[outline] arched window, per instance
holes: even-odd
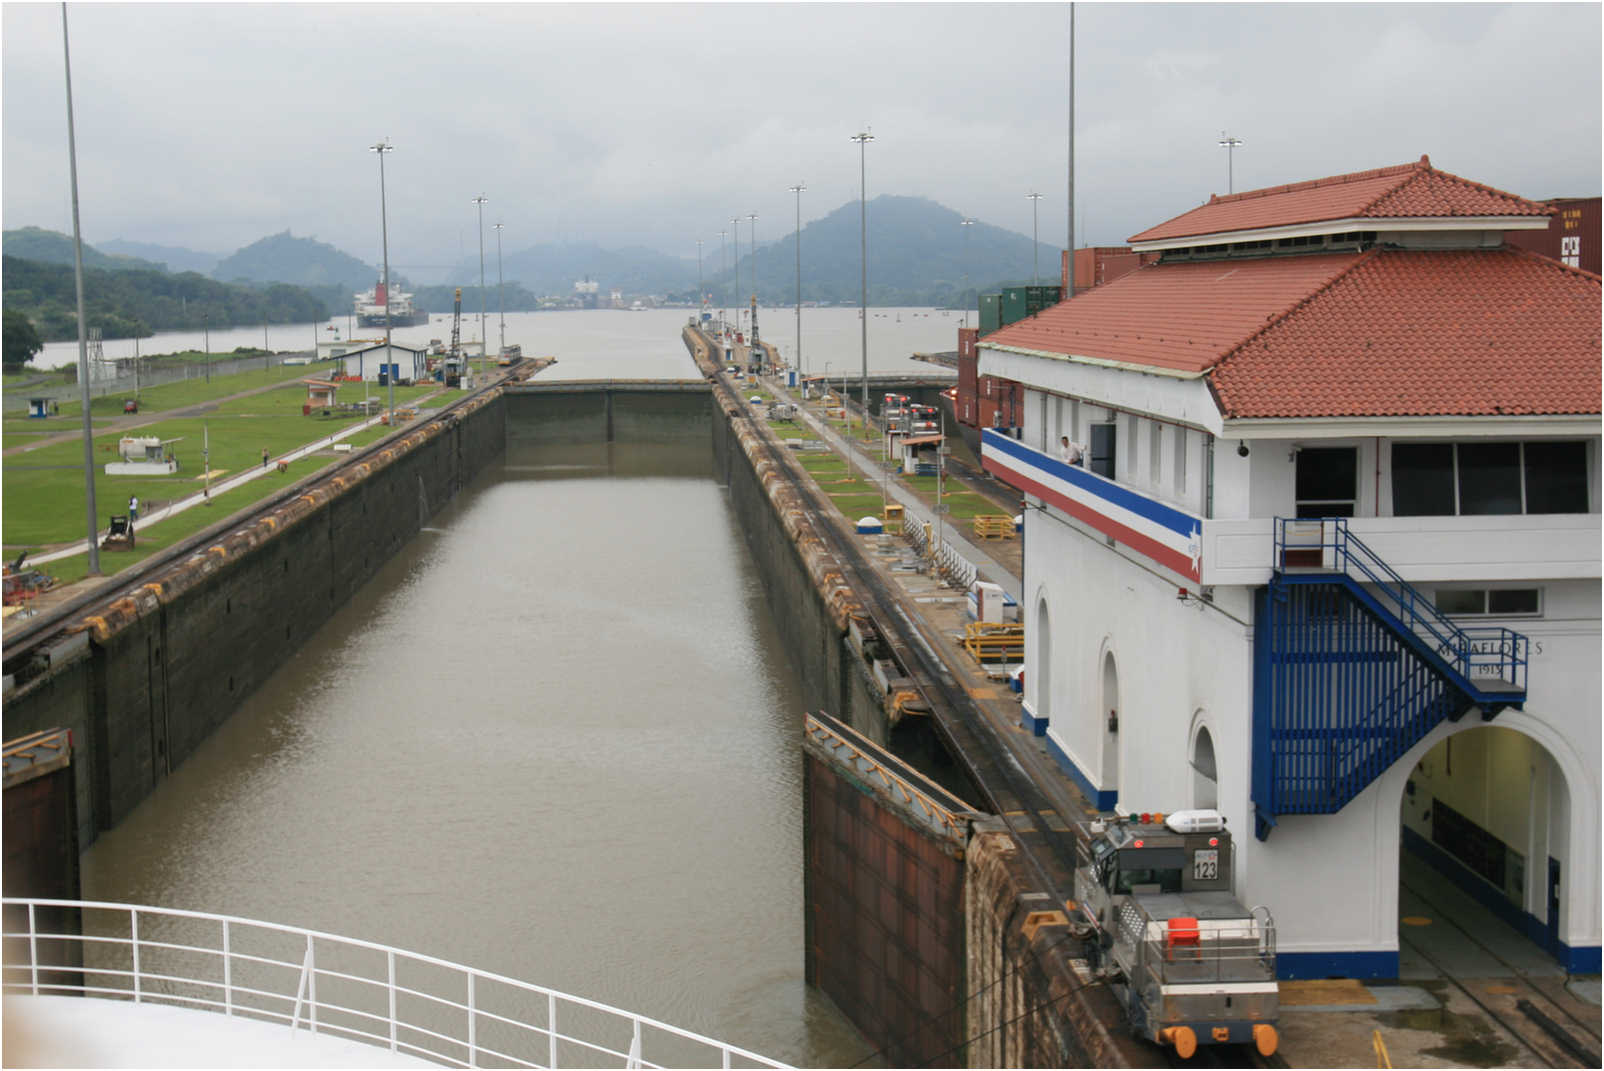
[[[1191,764],[1193,771],[1193,808],[1212,809],[1218,807],[1217,770],[1214,748],[1209,730],[1205,727],[1199,727],[1194,743]]]

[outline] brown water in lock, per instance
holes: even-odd
[[[398,946],[589,997],[801,1065],[850,1066],[871,1049],[834,1007],[803,983],[800,692],[705,444],[658,446],[515,447],[440,514],[126,821],[100,838],[83,859],[84,897],[211,911],[303,926]]]

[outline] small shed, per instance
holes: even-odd
[[[897,445],[898,455],[903,473],[911,475],[936,475],[942,439],[941,434],[924,434],[901,437]]]
[[[30,398],[28,401],[28,418],[45,418],[49,415],[50,403],[48,399],[44,398]]]
[[[119,441],[119,461],[106,463],[105,468],[106,475],[169,475],[177,471],[179,466],[171,446],[182,439],[178,438],[164,440],[154,436],[124,436]]]
[[[301,380],[307,387],[307,399],[303,406],[303,414],[309,414],[312,410],[333,408],[336,404],[337,384],[332,381],[313,378]]]

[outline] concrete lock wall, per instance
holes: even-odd
[[[24,681],[6,701],[3,730],[6,740],[43,728],[71,728],[76,745],[76,792],[80,849],[121,820],[221,723],[450,498],[505,447],[505,403],[496,392],[413,428],[353,464],[298,485],[275,506],[151,573],[132,593],[70,624],[46,670]]]

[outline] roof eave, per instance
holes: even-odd
[[[977,349],[987,349],[1023,356],[1161,376],[1182,380],[1195,380],[1205,377],[1213,366],[1195,371],[1136,363],[1076,354],[1060,353],[1010,345],[990,343],[982,340],[977,345]]]
[[[1134,252],[1154,252],[1197,245],[1285,239],[1354,231],[1388,231],[1439,232],[1473,230],[1540,230],[1549,227],[1549,216],[1460,216],[1456,217],[1352,217],[1261,228],[1184,235],[1141,241],[1134,237],[1128,240]]]
[[[1246,439],[1336,439],[1370,437],[1451,437],[1456,438],[1534,434],[1546,436],[1599,436],[1604,427],[1598,414],[1460,414],[1446,415],[1224,418],[1222,437]]]

